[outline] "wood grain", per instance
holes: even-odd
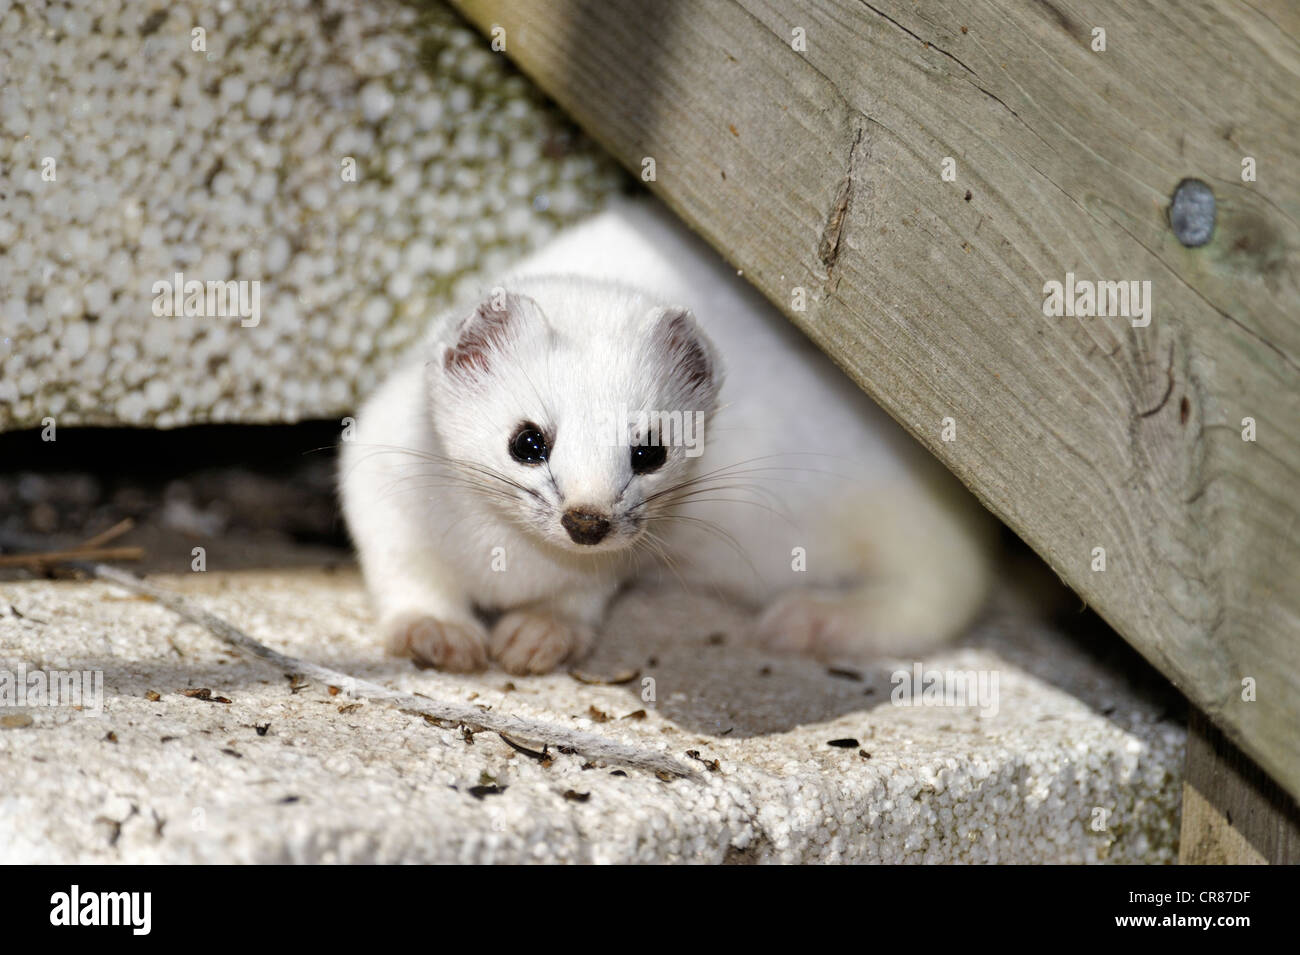
[[[1193,708],[1190,714],[1187,762],[1182,809],[1179,862],[1183,864],[1208,865],[1233,864],[1300,864],[1300,807],[1204,717]]]
[[[1300,795],[1300,388],[1300,8],[1293,3],[1213,0],[1133,4],[1103,0],[872,0],[701,0],[647,4],[623,0],[456,0],[479,28],[505,27],[508,55],[634,173],[655,158],[655,190],[1042,555],[1063,578],[1294,795]],[[1093,280],[1150,280],[1154,314],[1147,328],[1120,318],[1046,317],[1043,284],[1071,273]],[[1178,244],[1167,222],[1168,199],[1185,176],[1208,182],[1219,202],[1211,243],[1193,250]],[[957,440],[939,440],[945,416],[957,420]],[[1242,181],[1243,157],[1255,158],[1258,181]],[[1106,571],[1091,569],[1093,547],[1105,547]],[[1106,51],[1092,50],[1094,26],[1106,29]],[[955,159],[956,181],[940,178],[944,157]],[[807,310],[792,308],[796,287],[808,290]],[[1246,416],[1256,422],[1257,441],[1241,439]],[[792,49],[795,28],[804,30],[806,51]],[[1243,680],[1254,681],[1254,701],[1243,699]]]

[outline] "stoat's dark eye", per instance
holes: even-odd
[[[530,422],[525,422],[519,428],[511,439],[508,447],[511,455],[515,460],[528,465],[539,465],[545,462],[549,454],[550,449],[544,435],[538,427]]]
[[[648,444],[644,445],[634,445],[631,449],[631,462],[633,473],[642,474],[654,471],[662,467],[666,460],[667,454],[667,448],[660,444]]]

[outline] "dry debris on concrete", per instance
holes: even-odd
[[[283,652],[402,690],[579,729],[677,757],[697,769],[692,778],[667,781],[653,773],[590,761],[582,755],[426,721],[385,705],[351,699],[345,689],[292,680],[260,660],[242,658],[213,636],[149,601],[96,581],[0,582],[0,667],[103,671],[103,714],[61,707],[6,708],[0,727],[0,860],[11,862],[947,862],[1172,862],[1175,858],[1185,732],[1161,695],[1130,684],[1121,673],[1048,628],[995,618],[961,646],[923,662],[926,668],[997,673],[997,708],[894,705],[891,673],[912,661],[849,668],[767,655],[742,645],[746,616],[706,599],[633,591],[619,602],[598,651],[578,672],[526,678],[493,671],[474,676],[448,676],[381,655],[358,578],[350,569],[193,574],[155,579]]]

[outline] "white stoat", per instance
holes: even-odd
[[[835,658],[918,652],[955,636],[978,612],[990,583],[989,522],[972,498],[829,361],[702,242],[648,200],[624,200],[548,245],[474,305],[440,317],[425,344],[368,399],[343,445],[340,480],[346,517],[389,648],[446,670],[473,670],[493,659],[511,673],[544,672],[588,650],[613,594],[632,578],[651,575],[732,596],[762,609],[752,635],[765,646]]]

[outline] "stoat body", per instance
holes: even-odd
[[[956,482],[715,253],[658,207],[644,200],[624,200],[559,237],[472,304],[435,319],[426,342],[366,401],[342,447],[340,479],[344,511],[389,648],[448,670],[473,670],[495,661],[511,672],[543,672],[580,658],[592,645],[612,596],[628,581],[649,577],[725,595],[757,609],[752,639],[768,647],[834,658],[917,653],[950,639],[969,623],[984,600],[991,578],[988,519]]]

